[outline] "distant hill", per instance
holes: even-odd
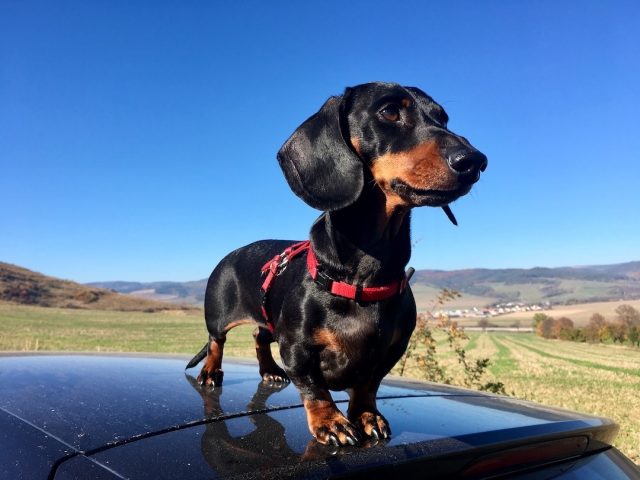
[[[87,283],[86,286],[108,289],[120,293],[153,300],[202,306],[204,301],[204,295],[207,282],[207,278],[202,280],[183,282],[160,281],[156,282],[133,282],[117,281],[97,282]]]
[[[436,270],[420,270],[415,273],[411,283],[419,305],[426,306],[441,288],[456,289],[463,294],[462,302],[479,306],[512,301],[528,303],[549,302],[556,304],[565,304],[636,299],[640,298],[640,261],[621,264],[573,267],[518,269],[473,269],[446,271]],[[107,288],[126,294],[152,299],[174,302],[182,302],[202,306],[207,279],[183,283],[166,281],[149,283],[131,282],[99,282],[88,284],[93,287]]]
[[[512,301],[529,303],[546,302],[565,304],[635,299],[640,298],[640,262],[636,261],[621,264],[590,266],[549,268],[539,267],[528,269],[475,269],[450,271],[424,270],[416,272],[412,284],[421,284],[437,288],[450,288],[458,290],[464,295],[470,295],[483,298],[489,304]]]
[[[49,307],[108,310],[136,311],[193,310],[192,306],[180,305],[139,298],[134,296],[124,295],[111,290],[83,285],[78,283],[48,276],[11,264],[0,262],[0,301]]]

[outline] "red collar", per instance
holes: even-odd
[[[307,250],[307,265],[311,278],[319,285],[334,295],[358,301],[372,302],[385,300],[405,291],[409,280],[406,275],[401,279],[385,285],[366,287],[359,285],[354,285],[334,280],[323,272],[311,247],[310,241],[306,240],[290,246],[262,267],[262,273],[268,273],[262,286],[262,291],[266,295],[275,277],[281,273],[291,259]]]
[[[366,287],[359,285],[354,285],[334,280],[322,271],[319,265],[313,249],[309,246],[307,257],[307,265],[310,275],[318,284],[331,293],[335,295],[358,301],[372,302],[386,300],[402,292],[406,287],[406,276],[401,279],[385,285]]]

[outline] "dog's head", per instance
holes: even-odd
[[[417,88],[385,83],[369,83],[346,89],[342,96],[329,98],[318,112],[305,121],[284,144],[278,153],[278,160],[292,190],[310,206],[325,211],[339,210],[355,202],[361,194],[366,180],[372,177],[387,198],[387,204],[402,208],[428,205],[444,207],[469,191],[487,165],[487,157],[474,148],[465,138],[455,134],[447,128],[448,117],[444,109],[425,93]]]

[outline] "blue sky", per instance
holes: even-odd
[[[232,249],[261,238],[303,239],[317,214],[289,190],[274,157],[279,147],[299,124],[318,109],[328,96],[340,93],[346,86],[380,79],[423,88],[446,108],[452,130],[465,136],[489,157],[489,168],[471,193],[452,206],[460,225],[451,226],[440,209],[423,208],[413,211],[413,267],[438,269],[522,267],[600,264],[640,260],[640,28],[639,1],[580,1],[324,2],[86,1],[36,2],[3,0],[0,11],[0,260],[75,281],[122,280],[193,280],[206,277],[218,261]]]

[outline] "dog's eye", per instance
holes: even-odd
[[[395,122],[399,121],[400,117],[400,109],[398,105],[390,104],[386,106],[380,111],[380,115],[386,120],[391,122]]]

